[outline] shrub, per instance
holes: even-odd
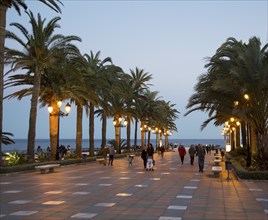
[[[24,161],[24,157],[23,155],[16,152],[10,152],[12,153],[7,152],[6,154],[7,156],[5,160],[9,161],[8,162],[8,165],[11,166],[20,165],[18,164],[22,164],[26,161]]]
[[[79,158],[77,154],[74,152],[68,152],[65,158],[67,159],[78,158]]]
[[[239,147],[237,148],[233,151],[230,152],[231,156],[235,157],[240,156],[246,157],[247,153],[247,149],[244,147]]]
[[[248,170],[247,170],[243,167],[242,167],[240,163],[236,161],[233,161],[233,166],[235,173],[239,178],[243,179],[260,180],[268,180],[268,171],[258,171],[253,167],[252,167]]]

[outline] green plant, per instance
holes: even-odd
[[[67,159],[78,158],[78,155],[74,152],[68,152],[66,157],[65,158]]]
[[[242,167],[246,167],[246,159],[243,157],[242,157],[238,158],[238,160],[239,163]]]
[[[39,161],[42,162],[49,160],[48,159],[47,154],[43,152],[38,152],[40,153],[37,153]]]
[[[6,155],[7,155],[6,160],[8,161],[8,165],[10,166],[14,166],[20,164],[22,164],[24,161],[22,155],[16,152],[10,152],[12,153],[7,152]]]

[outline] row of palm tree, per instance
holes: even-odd
[[[203,111],[208,113],[209,118],[203,123],[202,128],[206,127],[212,120],[216,126],[223,124],[231,118],[234,118],[240,121],[243,146],[248,148],[247,166],[251,166],[251,157],[255,156],[257,164],[260,169],[268,169],[268,43],[261,47],[260,39],[256,37],[249,38],[248,43],[244,43],[233,38],[228,38],[227,41],[220,46],[213,57],[209,58],[206,65],[207,73],[201,75],[195,88],[195,92],[190,98],[187,106],[188,110],[187,115],[194,111]]]
[[[8,73],[25,71],[26,73],[10,75],[5,83],[5,88],[18,86],[19,90],[8,95],[7,98],[18,98],[19,100],[26,96],[31,96],[31,104],[28,137],[28,142],[27,153],[31,162],[34,158],[35,136],[37,110],[38,100],[42,107],[49,105],[53,106],[53,111],[50,115],[50,138],[51,154],[54,159],[56,157],[59,116],[60,109],[57,105],[57,100],[67,100],[76,105],[77,112],[76,129],[76,153],[81,156],[82,146],[82,129],[83,111],[85,111],[89,117],[89,125],[90,155],[94,156],[94,120],[95,114],[101,117],[102,121],[102,147],[106,146],[106,136],[107,118],[112,117],[116,118],[124,116],[130,122],[135,122],[135,134],[137,134],[137,122],[146,123],[151,126],[157,126],[163,129],[176,130],[175,120],[178,118],[178,111],[174,108],[174,104],[161,100],[157,96],[157,92],[151,92],[149,88],[152,75],[141,69],[130,70],[130,74],[125,73],[119,66],[114,65],[111,58],[100,59],[100,52],[82,55],[79,50],[72,42],[82,40],[76,36],[65,36],[58,34],[54,34],[55,29],[60,27],[58,23],[60,18],[56,17],[46,23],[46,19],[43,19],[39,13],[36,19],[32,12],[28,11],[27,13],[29,17],[32,30],[28,31],[22,24],[12,22],[11,26],[15,28],[22,34],[23,38],[13,32],[7,31],[5,37],[18,43],[22,49],[5,48],[5,63],[11,67]],[[128,123],[127,132],[127,145],[130,149],[130,135],[131,123]],[[115,127],[117,133],[119,127]]]

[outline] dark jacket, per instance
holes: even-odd
[[[147,153],[145,149],[143,151],[142,149],[141,158],[144,160],[148,159],[147,158]]]
[[[148,156],[153,156],[154,152],[154,148],[153,147],[149,147],[148,146],[147,151]]]

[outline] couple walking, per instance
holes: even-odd
[[[195,155],[196,156],[198,157],[199,172],[203,172],[204,166],[205,155],[206,153],[205,149],[200,143],[198,146],[194,147],[194,145],[191,145],[188,151],[190,156],[190,162],[192,166],[193,164]],[[183,145],[180,145],[179,149],[178,147],[179,156],[180,154],[181,164],[183,164],[185,155],[186,155],[186,150],[184,146]]]
[[[143,163],[145,170],[147,166],[147,163],[148,157],[152,159],[153,160],[154,149],[152,144],[150,143],[147,149],[146,149],[144,146],[141,154],[141,158],[143,159]]]

